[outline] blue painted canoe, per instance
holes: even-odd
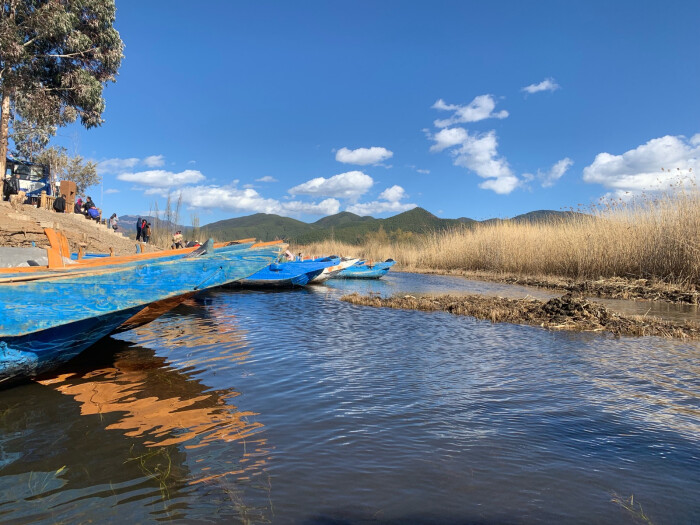
[[[334,276],[332,278],[353,279],[378,279],[385,275],[395,263],[393,259],[389,259],[383,262],[369,263],[365,261],[361,261],[343,270]]]
[[[279,243],[245,243],[215,248],[212,240],[205,245],[195,250],[177,250],[132,256],[95,259],[61,268],[36,267],[3,269],[0,273],[0,386],[48,371],[67,361],[119,327],[150,305],[235,281],[249,276],[276,260],[283,246]]]
[[[246,278],[241,280],[236,283],[247,287],[260,287],[287,288],[300,286],[304,286],[310,282],[313,278],[321,274],[324,269],[337,263],[340,260],[336,258],[324,258],[315,260],[280,262],[271,264],[265,268]]]

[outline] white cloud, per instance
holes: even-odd
[[[483,189],[488,189],[500,194],[508,194],[518,187],[520,183],[519,179],[513,175],[509,175],[493,179],[489,179],[479,184],[479,187]]]
[[[467,168],[483,178],[490,179],[481,183],[479,187],[492,190],[500,194],[506,194],[511,192],[520,184],[520,180],[513,174],[506,159],[498,156],[497,148],[498,144],[495,131],[471,134],[463,128],[450,128],[441,130],[430,138],[436,142],[430,149],[436,153],[450,147],[459,146],[449,152],[454,156],[453,164]]]
[[[304,195],[321,196],[355,200],[368,191],[374,183],[373,179],[369,176],[360,171],[350,171],[333,176],[327,179],[323,177],[315,178],[294,187],[287,191],[292,195],[296,195],[300,194]]]
[[[381,199],[392,202],[397,202],[405,197],[405,191],[401,186],[395,185],[385,190],[379,195],[379,199]]]
[[[153,155],[147,157],[143,160],[143,164],[150,168],[160,167],[164,165],[164,155]]]
[[[264,176],[256,180],[256,182],[271,183],[277,182],[279,181],[275,178],[271,176]]]
[[[104,189],[104,194],[113,194],[121,192],[119,191],[121,190],[110,188],[105,190]]]
[[[476,122],[490,118],[494,118],[503,119],[509,116],[508,112],[504,110],[497,113],[492,112],[495,108],[496,103],[493,97],[487,94],[475,97],[473,101],[465,106],[448,104],[442,99],[436,101],[432,108],[440,110],[453,111],[453,115],[446,119],[434,121],[436,127],[444,128],[459,123]]]
[[[403,212],[414,208],[418,205],[411,203],[403,203],[399,202],[406,197],[404,189],[397,184],[384,190],[379,196],[380,200],[364,203],[356,203],[347,207],[347,211],[360,215],[369,215],[388,212]]]
[[[120,173],[124,171],[133,169],[140,162],[140,158],[113,158],[97,162],[97,170],[101,175],[108,174]]]
[[[689,141],[683,136],[665,136],[653,139],[620,155],[601,153],[596,156],[593,163],[583,169],[583,181],[590,183],[597,183],[614,190],[630,191],[653,190],[663,189],[677,182],[700,182],[698,175],[700,168],[700,134],[695,134]]]
[[[265,199],[253,189],[239,189],[233,186],[192,186],[183,191],[183,202],[197,208],[215,208],[233,211],[275,213],[280,212],[280,202],[274,199]]]
[[[119,174],[131,171],[138,165],[143,165],[149,168],[154,168],[163,166],[165,163],[165,159],[163,155],[151,155],[142,159],[134,157],[128,158],[113,158],[100,161],[97,164],[98,173],[102,175],[113,174]]]
[[[551,187],[564,175],[573,164],[572,160],[568,158],[564,158],[553,165],[551,169],[545,172],[538,170],[536,175],[526,173],[522,175],[525,180],[530,181],[536,179],[540,180],[542,187]]]
[[[137,183],[148,186],[159,188],[165,188],[200,182],[205,179],[204,175],[200,172],[196,170],[187,170],[177,173],[164,170],[152,170],[133,173],[121,173],[116,177],[120,180]]]
[[[521,89],[530,94],[531,94],[543,91],[554,91],[560,88],[560,87],[553,78],[548,78],[537,84],[531,84]]]
[[[265,198],[252,188],[239,189],[234,186],[192,186],[183,191],[183,202],[199,209],[210,209],[215,208],[233,212],[264,213],[286,215],[310,214],[315,215],[328,215],[338,213],[341,204],[335,199],[326,199],[318,203],[308,203],[297,201],[281,202],[275,199]]]
[[[284,211],[296,214],[300,213],[323,216],[337,214],[340,210],[340,202],[335,199],[329,198],[317,203],[306,203],[298,201],[283,202],[282,207]]]
[[[463,128],[446,128],[429,137],[436,142],[430,149],[431,152],[440,152],[447,148],[460,144],[468,140],[469,136],[468,132]]]
[[[373,201],[366,203],[358,203],[347,207],[346,210],[352,213],[363,216],[389,212],[395,212],[397,213],[409,210],[418,206],[416,204],[384,201]]]
[[[430,172],[430,170],[424,169],[420,169],[416,167],[418,166],[412,165],[405,166],[413,170],[414,170],[419,173],[424,174],[429,174]],[[427,130],[423,130],[425,131],[428,133],[430,132]]]
[[[344,147],[336,152],[336,160],[342,163],[360,165],[376,165],[392,157],[394,152],[382,147],[360,148],[353,150]]]

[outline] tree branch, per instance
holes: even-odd
[[[70,58],[72,57],[85,55],[87,53],[93,49],[91,48],[86,50],[74,53],[68,54],[49,54],[39,55],[37,56],[44,57],[65,58]]]

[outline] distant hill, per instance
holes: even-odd
[[[488,219],[476,223],[484,224],[488,224],[510,222],[522,223],[527,222],[533,223],[571,219],[577,216],[583,216],[586,215],[578,212],[566,211],[544,210],[537,210],[505,219],[498,218]]]
[[[360,216],[347,211],[325,217],[313,223],[316,226],[323,228],[335,227],[362,222],[372,221],[377,220],[369,216]]]
[[[540,222],[552,220],[570,219],[576,216],[583,216],[584,214],[577,212],[568,211],[538,210],[515,216],[510,220],[517,222]]]
[[[569,218],[581,214],[549,210],[538,210],[519,215],[509,219],[491,219],[480,221],[465,217],[454,219],[442,219],[422,208],[417,207],[410,210],[385,219],[377,219],[370,216],[361,216],[348,212],[343,212],[322,218],[313,223],[307,223],[294,219],[273,214],[259,213],[247,216],[218,221],[201,227],[201,238],[212,237],[218,240],[228,240],[254,237],[262,241],[281,239],[294,243],[305,244],[331,239],[352,244],[362,243],[371,234],[382,231],[389,236],[407,236],[459,228],[471,228],[480,224],[511,221],[518,222],[536,222]],[[135,235],[137,216],[125,215],[119,218],[122,232]],[[173,231],[182,230],[186,238],[190,235],[192,228],[160,221],[161,225]],[[156,221],[154,217],[144,217],[155,225]]]
[[[361,216],[348,212],[343,212],[323,218],[313,223],[306,223],[293,219],[272,214],[260,213],[244,217],[223,220],[201,227],[205,234],[220,240],[253,237],[265,241],[281,239],[302,244],[321,241],[332,238],[341,242],[354,243],[362,242],[368,233],[377,232],[382,229],[388,234],[400,231],[406,233],[421,234],[457,227],[462,227],[470,222],[476,222],[469,219],[441,219],[422,208],[416,208],[386,219],[378,219],[368,216]]]
[[[202,227],[202,231],[217,239],[226,240],[254,237],[262,241],[267,241],[279,239],[294,240],[315,226],[297,220],[272,214],[257,213],[249,216],[215,222]]]

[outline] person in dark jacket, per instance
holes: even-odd
[[[74,206],[74,213],[82,214],[83,212],[82,207],[83,201],[82,203],[82,198],[78,198]]]
[[[136,241],[140,241],[142,236],[142,220],[139,216],[136,222],[136,230],[137,232],[136,237]]]
[[[146,222],[145,219],[142,224],[142,238],[144,242],[148,243],[150,239],[151,233],[151,224]]]
[[[88,216],[88,210],[89,210],[94,207],[95,209],[96,207],[90,196],[88,196],[84,204],[83,205],[84,214]]]
[[[19,174],[15,174],[14,176],[9,178],[5,180],[3,191],[4,195],[4,199],[9,201],[11,195],[15,195],[19,193],[20,189],[19,178]]]
[[[53,207],[54,210],[59,213],[64,213],[65,211],[66,204],[65,195],[61,195],[54,200]]]

